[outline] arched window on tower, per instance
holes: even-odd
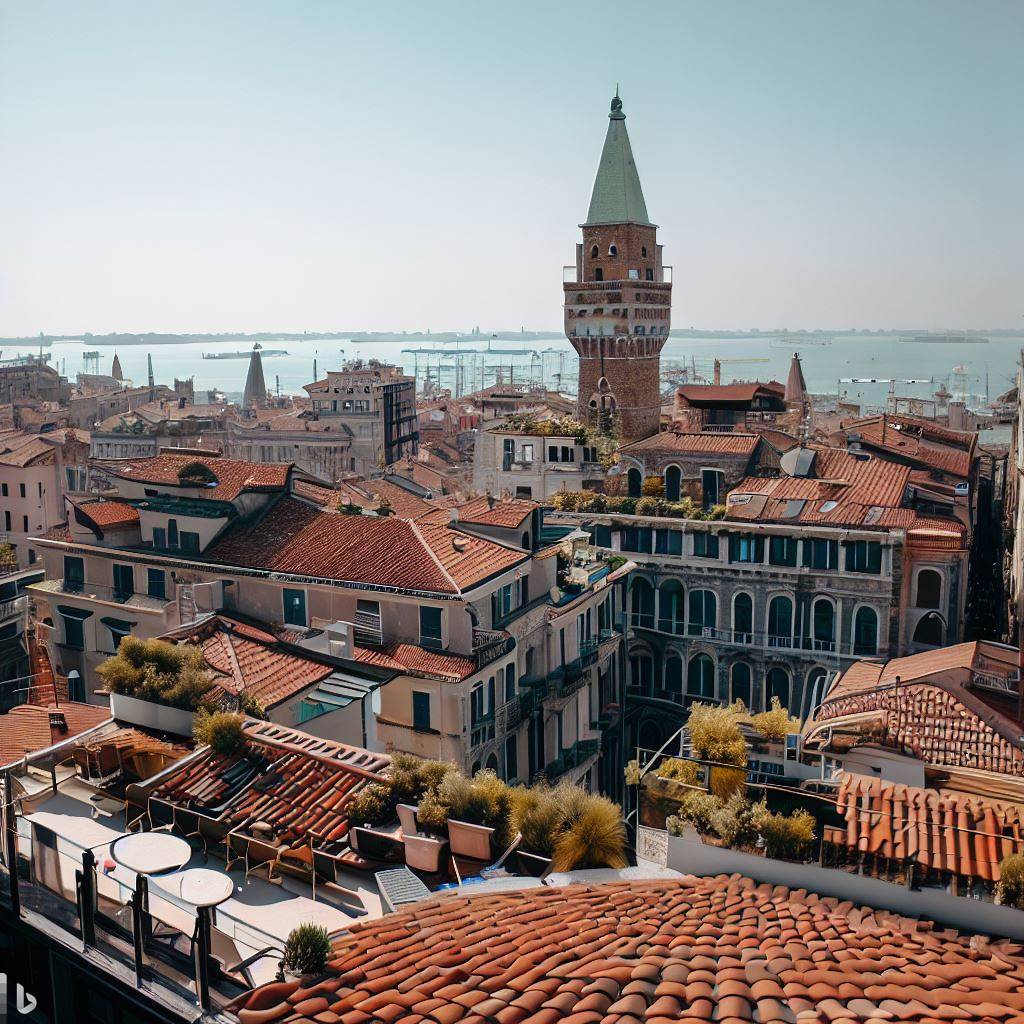
[[[628,470],[627,475],[627,486],[628,496],[639,498],[642,493],[642,475],[639,469],[633,467]]]
[[[599,267],[594,269],[594,281],[603,281],[603,269]]]
[[[594,245],[591,250],[591,258],[595,259],[599,258],[599,247],[596,245]]]
[[[642,246],[641,250],[641,254],[642,258],[647,256],[647,250],[646,246]]]
[[[614,243],[609,246],[608,253],[608,257],[617,257],[617,247]]]

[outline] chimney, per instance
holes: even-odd
[[[61,711],[51,711],[49,714],[49,721],[50,729],[65,735],[68,731],[68,727],[65,714]]]
[[[713,365],[713,382],[715,386],[721,386],[721,364],[720,359],[716,358]]]
[[[489,491],[488,491],[486,495],[487,504],[489,509],[493,509],[496,503],[496,499],[494,495]]]

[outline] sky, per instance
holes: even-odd
[[[724,329],[1024,327],[1024,4],[1019,0],[668,2],[315,2],[311,0],[119,3],[0,0],[0,336],[120,331],[559,329],[562,265],[572,263],[607,125],[608,104],[618,82],[649,212],[674,272],[673,326]]]

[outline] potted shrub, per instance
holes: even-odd
[[[297,927],[290,932],[284,947],[283,967],[286,974],[292,978],[307,982],[323,974],[331,951],[331,945],[328,932],[324,927],[308,923]]]
[[[1010,854],[1000,862],[1000,879],[996,886],[995,895],[995,902],[999,904],[1024,909],[1024,854]]]
[[[212,713],[203,708],[196,714],[194,724],[194,737],[198,743],[209,746],[215,753],[227,756],[238,754],[245,748],[247,741],[244,730],[244,716],[238,713],[220,711]]]
[[[629,864],[625,854],[626,834],[619,807],[607,798],[595,795],[575,787],[565,811],[565,819],[554,844],[552,868],[557,871],[568,871],[595,868],[624,868]]]

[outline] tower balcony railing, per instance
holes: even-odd
[[[651,285],[671,285],[673,276],[673,265],[662,266],[660,279],[652,280],[647,280],[642,277],[610,278],[602,281],[586,281],[580,280],[577,265],[563,265],[563,284],[576,284],[589,287],[600,288],[612,283],[617,284],[625,282],[632,285],[640,284]]]

